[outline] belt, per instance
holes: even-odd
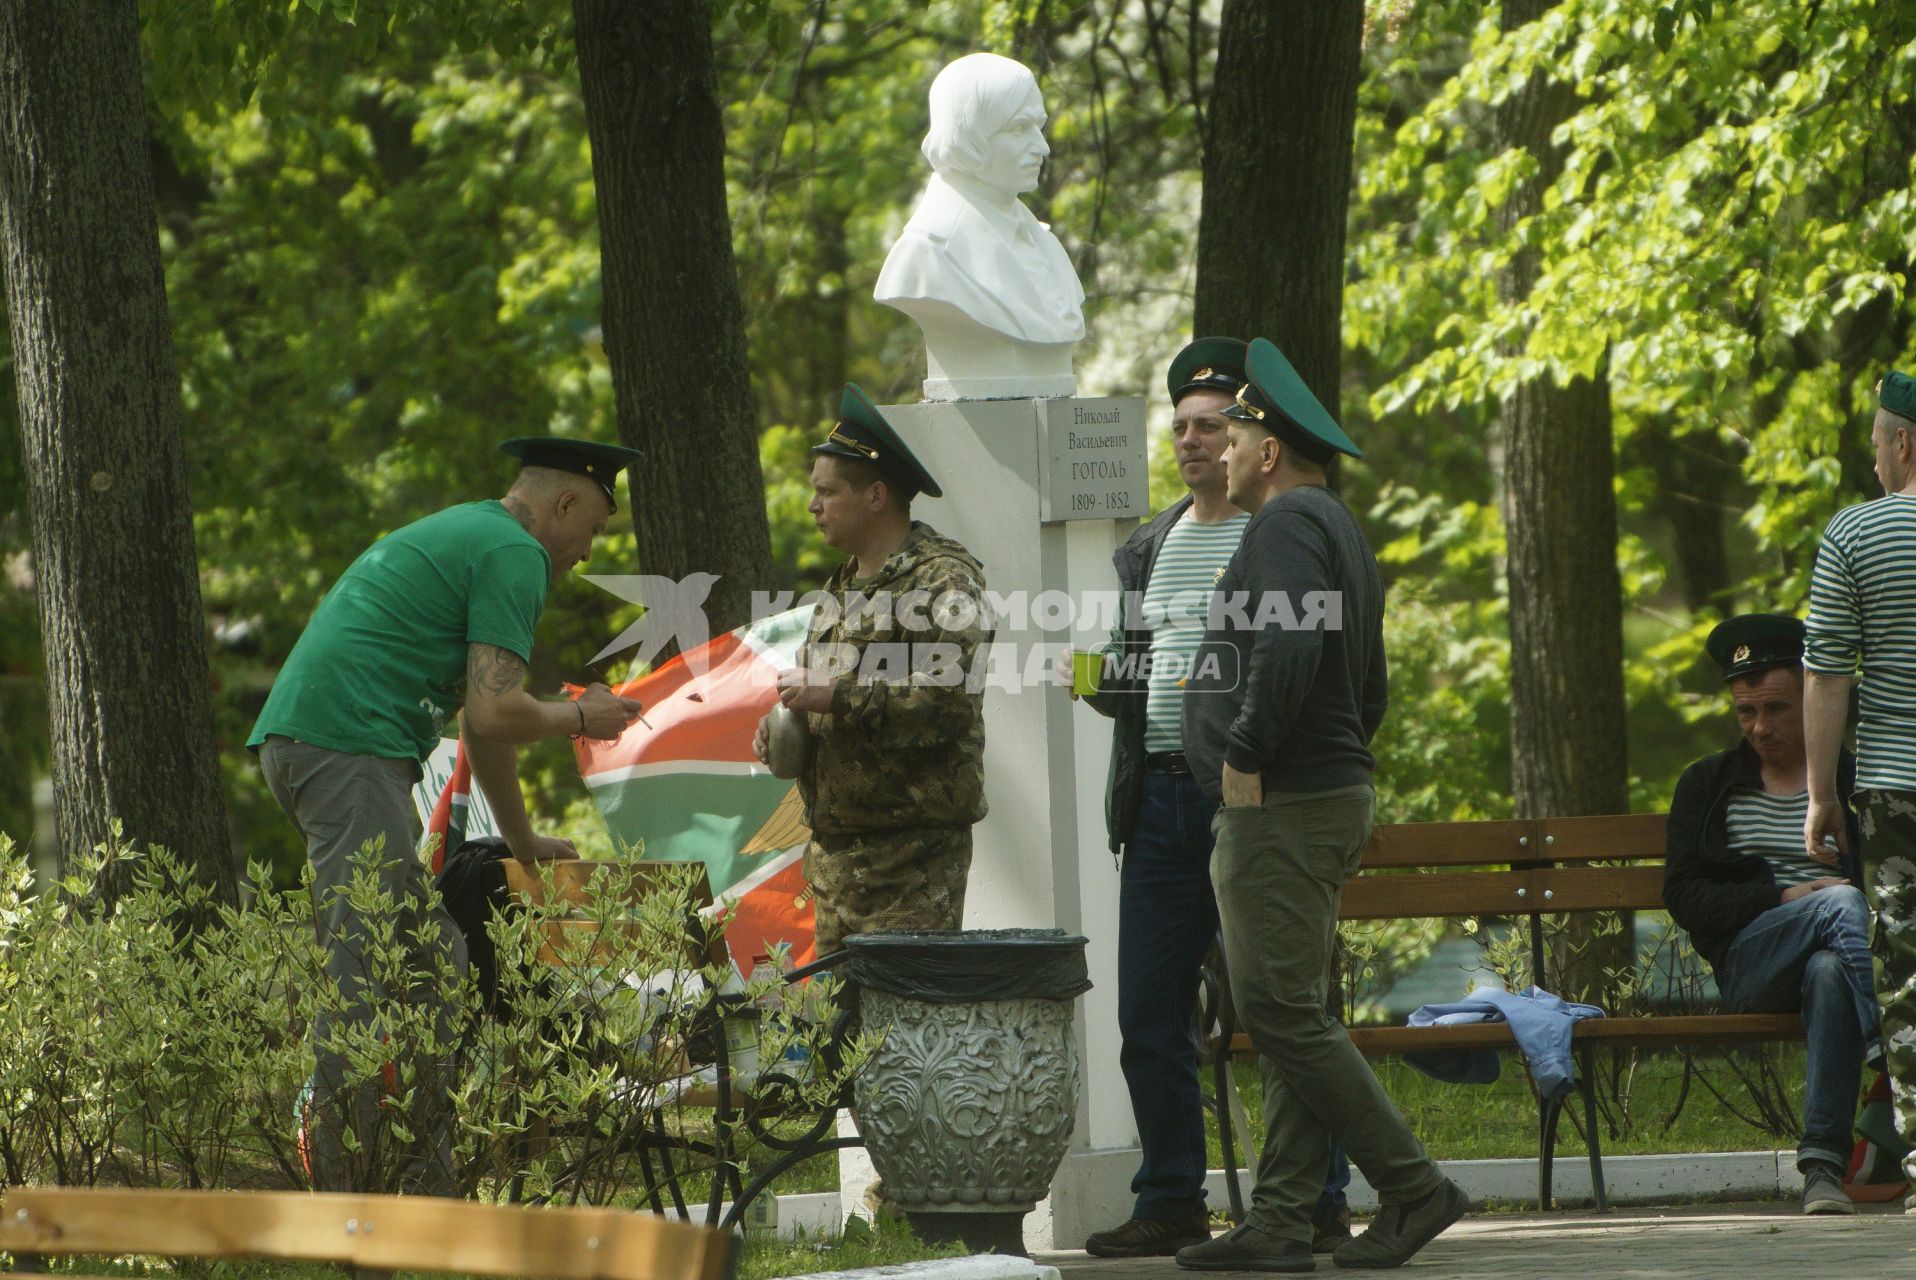
[[[1147,753],[1145,757],[1145,767],[1149,770],[1173,776],[1187,775],[1191,773],[1185,754],[1179,750]]]

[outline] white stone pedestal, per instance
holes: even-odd
[[[1146,512],[1143,400],[1124,398],[966,401],[883,407],[885,416],[944,489],[944,499],[917,499],[912,515],[964,544],[983,564],[989,591],[1002,600],[1025,602],[997,631],[985,699],[985,789],[990,814],[976,829],[964,924],[967,928],[1054,927],[1085,935],[1092,990],[1079,1000],[1075,1030],[1083,1075],[1076,1129],[1048,1200],[1026,1219],[1026,1242],[1032,1249],[1079,1248],[1088,1232],[1121,1223],[1132,1205],[1129,1182],[1138,1164],[1137,1133],[1120,1069],[1116,1008],[1117,875],[1103,817],[1112,722],[1075,703],[1047,675],[1060,648],[1103,640],[1112,619],[1073,618],[1073,602],[1094,593],[1116,603],[1111,554]],[[849,1152],[840,1164],[847,1195],[871,1177],[861,1152]]]
[[[1018,341],[984,328],[954,308],[929,300],[913,300],[909,305],[895,304],[918,321],[926,343],[927,373],[922,392],[928,401],[990,400],[1074,396],[1078,388],[1072,362],[1075,343],[1042,344]]]

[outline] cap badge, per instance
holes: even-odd
[[[851,449],[868,460],[875,461],[881,456],[879,450],[864,442],[853,437],[843,430],[841,425],[835,427],[828,437],[829,441]]]
[[[1751,646],[1745,644],[1737,647],[1732,654],[1732,663],[1739,664],[1748,661],[1752,654]]]
[[[1215,370],[1209,366],[1205,366],[1198,369],[1191,375],[1194,382],[1214,376]]]

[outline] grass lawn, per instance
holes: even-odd
[[[1804,1052],[1801,1046],[1774,1046],[1767,1049],[1790,1109],[1790,1127],[1774,1133],[1751,1121],[1760,1114],[1722,1053],[1700,1055],[1685,1096],[1683,1060],[1676,1055],[1641,1058],[1628,1078],[1627,1109],[1610,1100],[1608,1121],[1604,1121],[1605,1088],[1599,1083],[1601,1149],[1607,1155],[1778,1149],[1795,1145],[1794,1118],[1800,1115],[1803,1087]],[[1372,1063],[1381,1083],[1434,1158],[1448,1160],[1535,1156],[1537,1152],[1537,1109],[1526,1071],[1514,1052],[1501,1055],[1501,1078],[1491,1086],[1455,1085],[1435,1081],[1394,1058]],[[1254,1126],[1260,1128],[1262,1089],[1254,1063],[1234,1063],[1234,1078]],[[1581,1130],[1581,1103],[1573,1099],[1560,1122],[1558,1156],[1588,1152]],[[1211,1167],[1221,1167],[1221,1156],[1214,1117],[1206,1117]],[[1753,1075],[1755,1053],[1744,1052],[1737,1059]],[[1703,1080],[1724,1095],[1720,1102]]]

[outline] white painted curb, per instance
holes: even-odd
[[[1794,1150],[1644,1155],[1605,1155],[1602,1160],[1607,1198],[1613,1203],[1652,1203],[1686,1199],[1737,1196],[1755,1200],[1787,1199],[1800,1195],[1802,1184]],[[1489,1201],[1534,1203],[1538,1192],[1538,1163],[1534,1157],[1437,1162],[1442,1170],[1478,1204]],[[1554,1165],[1553,1196],[1558,1205],[1593,1202],[1594,1196],[1586,1154],[1559,1154]],[[1377,1196],[1355,1167],[1347,1194],[1352,1209],[1367,1213],[1377,1207]],[[1207,1176],[1208,1204],[1215,1210],[1229,1206],[1224,1171],[1212,1169]],[[1240,1173],[1240,1188],[1248,1201],[1253,1176],[1248,1170]]]
[[[843,1219],[840,1209],[840,1192],[829,1192],[781,1195],[776,1197],[778,1205],[777,1236],[783,1239],[796,1239],[801,1231],[810,1239],[836,1237],[842,1229]],[[704,1204],[688,1206],[688,1221],[702,1225],[706,1218]],[[721,1220],[731,1210],[731,1202],[725,1202],[720,1209]]]
[[[813,1274],[805,1280],[949,1280],[1061,1280],[1057,1268],[1036,1263],[1028,1259],[999,1255],[987,1254],[968,1257],[918,1262],[881,1267]]]

